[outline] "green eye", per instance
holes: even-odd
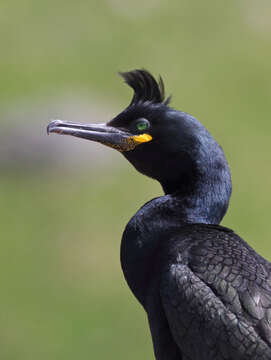
[[[147,130],[150,126],[150,124],[148,120],[144,119],[141,119],[143,120],[139,120],[136,124],[136,127],[138,131],[142,131]]]
[[[137,129],[141,131],[144,130],[145,130],[149,127],[148,126],[146,123],[142,122],[141,122],[137,124]]]

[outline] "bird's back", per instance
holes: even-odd
[[[210,360],[271,359],[271,288],[270,263],[257,254],[254,250],[232,231],[226,228],[215,225],[194,224],[183,227],[174,234],[166,245],[164,263],[161,276],[160,291],[161,301],[169,326],[172,335],[184,358],[196,360]]]

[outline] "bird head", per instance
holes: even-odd
[[[159,181],[166,193],[185,192],[193,191],[195,184],[199,181],[211,184],[218,181],[224,182],[227,194],[227,206],[231,191],[230,172],[222,150],[214,139],[200,122],[191,115],[174,109],[169,106],[170,98],[165,98],[164,83],[160,76],[157,82],[154,77],[146,70],[134,70],[129,72],[119,73],[134,92],[132,99],[128,107],[118,115],[107,123],[103,124],[81,124],[56,120],[52,121],[48,127],[48,133],[56,133],[64,135],[70,135],[81,138],[102,143],[119,151],[131,162],[138,171]]]

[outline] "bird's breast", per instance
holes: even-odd
[[[123,272],[126,280],[130,288],[140,303],[144,306],[145,300],[149,292],[152,287],[152,283],[158,275],[161,267],[159,265],[161,260],[160,257],[161,253],[160,249],[161,241],[161,233],[157,235],[157,232],[151,230],[145,223],[134,218],[133,217],[126,227],[122,237],[121,248],[121,263]]]

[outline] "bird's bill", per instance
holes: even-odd
[[[54,120],[50,122],[47,128],[47,134],[56,133],[62,135],[69,135],[93,141],[101,143],[105,145],[116,149],[121,152],[133,150],[137,145],[150,141],[152,138],[149,134],[133,135],[130,133],[114,127],[109,126],[106,124],[85,124],[75,123],[67,121],[58,120]]]

